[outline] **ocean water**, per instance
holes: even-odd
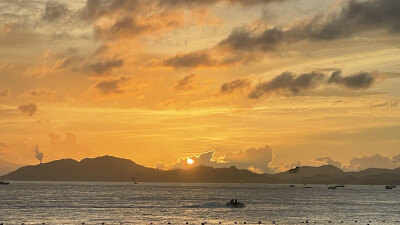
[[[387,191],[384,186],[348,186],[334,190],[328,189],[326,185],[309,185],[314,188],[303,188],[302,184],[292,188],[286,185],[248,184],[189,184],[167,183],[140,183],[136,185],[129,183],[110,183],[46,182],[13,182],[9,185],[0,185],[0,223],[9,224],[83,224],[142,224],[186,224],[200,224],[206,222],[210,224],[245,224],[256,224],[260,221],[265,224],[303,224],[307,219],[309,224],[400,224],[400,202],[400,187]],[[232,208],[226,207],[226,203],[234,197],[247,205],[243,208]]]

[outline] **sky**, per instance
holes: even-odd
[[[41,157],[44,162],[65,158],[79,159],[107,155],[131,159],[139,164],[160,169],[183,168],[200,165],[219,167],[235,166],[259,173],[274,173],[287,170],[295,166],[332,164],[345,170],[359,170],[371,167],[388,168],[400,168],[400,4],[398,0],[133,0],[74,0],[70,1],[20,0],[0,0],[0,159],[19,164],[38,164]],[[188,156],[195,161],[193,165],[186,164]]]

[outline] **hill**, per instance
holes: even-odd
[[[183,182],[206,183],[259,183],[304,184],[400,184],[400,169],[379,169],[373,168],[357,172],[345,172],[331,165],[327,165],[316,167],[305,166],[299,168],[298,172],[294,173],[285,172],[276,174],[257,174],[247,170],[237,168],[233,166],[226,168],[215,168],[204,166],[200,166],[189,169],[177,169],[164,171],[152,168],[142,166],[130,160],[109,156],[104,156],[90,159],[88,158],[78,161],[71,159],[66,159],[58,160],[33,166],[27,166],[20,168],[15,171],[1,177],[0,180],[33,181],[87,181],[110,182],[131,182],[134,176],[138,182]]]
[[[137,164],[130,160],[118,158],[110,156],[103,156],[91,159],[84,159],[79,162],[72,159],[68,159],[58,160],[34,166],[26,166],[8,174],[0,178],[2,180],[39,181],[90,181],[113,182],[130,182],[134,176],[138,182],[194,182],[227,183],[231,182],[235,183],[244,182],[260,183],[269,182],[276,182],[276,179],[267,177],[263,175],[253,173],[247,170],[240,170],[234,167],[226,168],[216,168],[201,166],[186,170],[177,169],[173,170],[163,171],[152,168],[148,168]]]

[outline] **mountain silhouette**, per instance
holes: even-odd
[[[71,159],[66,159],[58,160],[33,166],[27,166],[20,168],[15,171],[1,177],[0,180],[21,181],[85,181],[108,182],[131,182],[134,176],[136,182],[183,182],[206,183],[253,183],[320,184],[400,184],[400,167],[394,170],[373,168],[357,172],[345,172],[331,165],[325,165],[317,167],[305,166],[300,168],[297,173],[284,172],[276,174],[259,174],[243,169],[238,169],[233,166],[226,168],[214,168],[206,166],[199,166],[189,169],[175,169],[166,171],[145,167],[130,160],[109,156],[104,156],[95,158],[88,158],[78,161]]]

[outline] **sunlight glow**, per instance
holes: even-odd
[[[194,163],[194,160],[190,158],[188,158],[187,161],[188,164],[190,165]]]

